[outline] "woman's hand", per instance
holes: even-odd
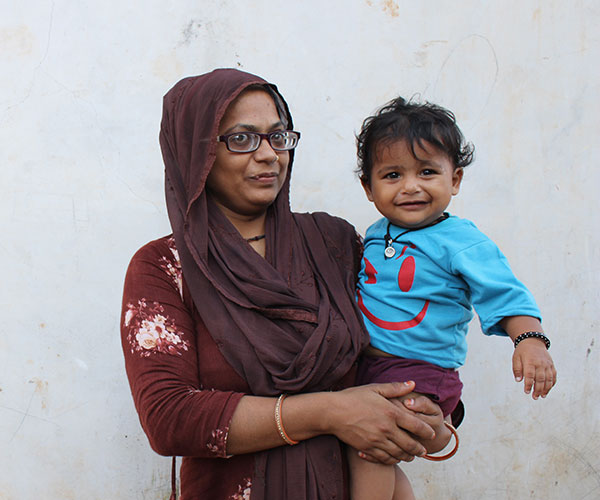
[[[431,441],[435,438],[434,426],[439,429],[436,409],[421,400],[414,400],[415,411],[394,403],[392,399],[404,397],[413,391],[414,382],[401,383],[374,384],[349,388],[339,392],[331,393],[332,405],[326,413],[326,417],[329,424],[327,432],[335,435],[341,440],[359,451],[366,460],[387,464],[394,464],[400,461],[412,461],[415,456],[422,456],[427,452],[426,447],[418,441]]]
[[[323,392],[289,395],[281,407],[281,422],[290,438],[300,441],[324,434],[331,434],[360,452],[362,457],[372,462],[394,464],[400,461],[412,461],[415,456],[421,456],[427,453],[426,443],[434,441],[436,434],[446,431],[438,406],[424,397],[416,396],[404,405],[399,398],[413,393],[414,382],[401,382],[352,387],[338,392]],[[243,454],[285,445],[278,431],[274,416],[276,398],[244,396],[240,401],[232,417],[227,443],[227,454]]]
[[[452,434],[444,423],[444,418],[440,407],[429,398],[421,394],[413,393],[393,401],[400,407],[413,413],[423,421],[433,428],[435,434],[435,438],[428,440],[419,440],[426,448],[428,453],[435,453],[445,448],[451,438]]]

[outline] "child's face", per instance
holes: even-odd
[[[463,174],[462,168],[455,168],[449,157],[427,142],[423,142],[424,149],[415,143],[416,159],[412,154],[407,142],[402,140],[377,145],[372,168],[370,184],[362,183],[368,199],[374,203],[379,212],[397,226],[409,229],[414,229],[426,226],[441,216],[449,204],[452,196],[458,194]]]

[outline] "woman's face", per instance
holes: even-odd
[[[286,178],[289,161],[289,152],[285,151],[274,152],[267,140],[262,140],[258,150],[247,153],[231,153],[223,142],[218,142],[215,163],[207,179],[207,190],[220,208],[228,218],[251,217],[262,215],[276,198]],[[249,90],[239,95],[229,106],[220,123],[219,135],[230,134],[235,132],[250,131],[264,133],[287,129],[278,114],[274,101],[266,92],[259,90]]]

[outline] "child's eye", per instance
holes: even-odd
[[[391,172],[387,174],[386,174],[384,178],[389,179],[395,179],[399,178],[399,176],[398,172]]]
[[[422,169],[421,175],[428,176],[435,175],[437,172],[435,170],[431,169],[424,169],[423,171]]]

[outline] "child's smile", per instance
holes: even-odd
[[[426,226],[441,216],[449,204],[452,197],[458,193],[463,174],[462,168],[455,168],[448,156],[438,150],[428,142],[423,141],[421,146],[415,142],[414,149],[415,157],[405,139],[377,145],[369,183],[362,184],[370,201],[374,202],[379,212],[397,226],[409,229],[414,229]]]

